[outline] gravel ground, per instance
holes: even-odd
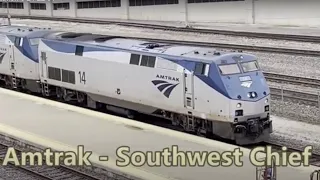
[[[251,53],[257,56],[258,58],[259,63],[263,71],[273,73],[277,73],[281,74],[298,76],[317,79],[320,79],[320,57],[297,56],[282,54],[269,53],[253,52],[249,52],[245,51],[248,53]]]
[[[115,25],[106,25],[88,24],[35,20],[26,20],[12,19],[12,24],[28,25],[44,27],[50,27],[54,29],[69,31],[87,32],[116,35],[133,36],[155,38],[154,34],[158,38],[181,40],[206,41],[228,43],[258,45],[277,47],[282,46],[294,47],[309,49],[319,50],[320,46],[319,44],[293,42],[253,38],[237,37],[218,35],[199,34],[193,33],[187,33],[166,31],[127,27]],[[254,52],[247,52],[258,56],[260,65],[264,71],[269,72],[313,78],[320,79],[320,57],[296,56],[281,54]],[[279,101],[274,101],[273,109],[274,113],[301,121],[310,123],[319,124],[317,118],[319,114],[318,108],[295,104],[287,102],[281,105]],[[289,85],[286,84],[285,87],[291,89],[299,89],[303,91],[314,91],[314,88],[307,88],[299,86]],[[280,86],[276,83],[270,83],[271,86]],[[282,108],[275,108],[279,106]]]
[[[99,33],[108,33],[116,35],[127,35],[149,37],[153,38],[156,33],[158,38],[177,39],[203,41],[212,41],[213,39],[218,42],[223,41],[228,41],[232,43],[256,43],[255,46],[259,44],[277,46],[280,44],[285,45],[288,43],[273,40],[259,39],[250,39],[242,37],[232,37],[217,35],[211,35],[187,33],[175,32],[167,32],[155,30],[136,28],[132,28],[114,25],[103,25],[89,24],[73,23],[49,21],[31,20],[21,20],[13,19],[11,23],[18,24],[47,27],[51,27],[54,29],[59,29],[69,31],[74,31],[76,26],[76,31]],[[282,54],[277,54],[254,52],[247,52],[256,54],[259,58],[260,65],[264,71],[276,73],[280,73],[305,77],[320,79],[320,57],[295,56]],[[294,104],[289,106],[292,108],[292,106],[297,107],[292,112],[285,108],[285,113],[279,112],[279,108],[274,108],[276,113],[287,117],[294,118],[293,113],[297,115],[296,110],[303,113],[296,118],[305,122],[306,116],[312,115],[310,122],[315,122],[315,117],[319,113],[314,113],[318,109],[313,110],[303,105],[298,105]],[[288,85],[286,83],[285,87],[291,89],[297,89],[314,91],[317,89],[311,88],[305,88],[300,86]],[[298,43],[300,48],[309,48],[309,43]],[[313,47],[318,50],[320,45],[311,45],[310,47]],[[272,86],[279,86],[279,83],[268,83]],[[308,114],[304,109],[308,109],[313,112]],[[295,44],[297,42],[290,42],[290,45]],[[277,101],[274,105],[278,105]]]
[[[116,179],[121,180],[128,180],[128,178],[120,177],[116,175],[110,171],[103,169],[91,166],[85,167],[87,166],[73,166],[69,168],[71,168],[89,175],[105,180],[114,180],[115,177],[119,177]],[[42,152],[41,148],[36,147],[27,145],[27,146],[23,143],[14,139],[9,138],[9,139],[4,137],[3,135],[0,135],[0,144],[4,144],[10,147],[12,147],[16,148],[25,152]],[[12,171],[5,171],[5,168],[9,168],[10,167],[6,167],[0,166],[0,177],[5,179],[6,180],[14,180],[16,179],[11,179],[11,176],[14,178],[17,177],[17,180],[22,180],[21,176],[22,177],[31,177],[30,175],[22,175],[25,174],[21,172],[15,173],[9,173]],[[33,177],[30,180],[37,180]],[[3,172],[7,172],[8,174],[3,173]],[[24,180],[28,180],[30,179],[22,179]],[[7,179],[6,177],[10,177],[10,178]],[[15,175],[9,175],[13,174]]]
[[[242,37],[208,34],[178,32],[159,30],[155,30],[142,28],[128,27],[116,25],[108,25],[86,24],[68,22],[56,21],[37,20],[17,19],[12,19],[12,24],[29,25],[33,26],[50,27],[54,29],[60,29],[62,28],[69,31],[82,31],[96,33],[106,33],[115,35],[134,36],[139,36],[147,38],[155,38],[155,33],[157,38],[193,41],[213,42],[249,45],[259,46],[280,47],[298,49],[316,50],[320,49],[320,44],[315,43],[311,43],[288,41],[267,39]],[[6,23],[3,19],[1,23]],[[73,27],[77,27],[76,29]]]
[[[278,44],[287,45],[287,42],[283,41],[268,40],[264,39],[263,40],[255,38],[251,39],[243,37],[231,37],[219,35],[211,35],[188,33],[175,32],[136,28],[132,28],[115,25],[103,25],[89,24],[73,23],[49,21],[12,19],[12,23],[15,24],[28,25],[44,27],[51,27],[54,29],[58,29],[68,31],[74,31],[89,32],[105,34],[121,35],[147,37],[153,38],[156,33],[158,38],[204,41],[210,41],[215,40],[215,42],[229,41],[229,42],[238,44],[253,43],[256,45],[261,44],[265,45],[280,46]],[[320,57],[295,56],[282,54],[276,54],[256,52],[247,52],[256,54],[259,58],[260,65],[264,71],[269,72],[286,74],[312,78],[320,79]],[[279,115],[292,118],[301,121],[306,122],[309,117],[309,123],[318,123],[316,118],[318,115],[318,109],[314,107],[307,107],[304,105],[290,104],[286,103],[280,107],[284,110],[280,112],[280,108],[275,108],[280,103],[276,101],[273,107],[275,113]],[[299,47],[320,49],[320,45],[305,43],[290,42],[290,45],[299,45]],[[299,86],[290,85],[286,85],[283,87],[291,89],[298,89],[304,91],[314,91],[314,88],[307,88]],[[272,86],[280,86],[276,83],[268,83]]]
[[[291,120],[303,122],[318,125],[320,125],[320,118],[319,120],[320,114],[320,109],[317,107],[304,105],[288,102],[283,102],[276,100],[272,100],[271,103],[271,110],[272,114],[283,117],[290,118]]]
[[[314,149],[312,153],[319,154],[320,154],[320,126],[314,125],[309,124],[301,122],[293,121],[289,119],[279,117],[275,116],[270,116],[273,121],[274,131],[269,142],[274,142],[278,144],[292,148],[302,149],[306,146],[312,145]]]
[[[306,87],[299,85],[285,84],[284,82],[283,84],[275,82],[268,82],[270,81],[267,82],[270,87],[277,88],[281,89],[282,88],[286,90],[289,90],[301,92],[313,94],[316,94],[320,93],[320,89],[318,88]]]
[[[13,24],[27,25],[45,27],[51,27],[54,29],[69,31],[87,32],[118,35],[145,37],[154,38],[155,33],[157,38],[183,40],[206,41],[212,41],[226,43],[244,44],[269,46],[277,47],[281,44],[283,46],[294,46],[300,48],[319,50],[320,44],[303,43],[283,41],[253,38],[237,37],[218,35],[213,35],[189,33],[176,32],[136,28],[127,27],[115,25],[108,25],[86,24],[37,20],[26,20],[12,19]],[[258,56],[260,65],[264,71],[269,72],[313,78],[320,79],[320,58],[318,57],[296,56],[281,54],[254,52],[247,52]],[[304,105],[290,104],[286,103],[282,110],[285,112],[279,112],[281,108],[275,108],[279,103],[275,100],[274,111],[275,113],[306,122],[306,117],[312,117],[309,122],[313,123],[317,122],[316,117],[318,114],[318,109],[313,107],[308,107]],[[317,89],[311,88],[307,88],[299,86],[289,85],[286,84],[285,87],[291,89],[298,89],[304,91],[308,90],[313,91]],[[270,83],[271,86],[280,86],[276,83]],[[293,114],[299,114],[298,118],[294,118]],[[290,107],[293,110],[289,110]]]
[[[317,107],[300,104],[289,102],[282,102],[279,100],[272,100],[271,104],[271,108],[272,114],[279,116],[288,118],[292,120],[308,123],[318,125],[320,125],[320,108]],[[285,89],[289,90],[293,90],[299,92],[311,93],[316,94],[320,92],[320,90],[315,88],[305,87],[296,85],[284,84],[283,84],[282,88]],[[273,82],[268,82],[269,87],[274,87],[281,88],[281,84]]]
[[[320,50],[320,44],[294,42],[274,40],[270,40],[254,38],[234,37],[219,35],[211,35],[191,33],[185,33],[135,28],[131,28],[114,25],[105,25],[85,24],[47,21],[29,20],[22,20],[12,19],[13,24],[30,25],[34,26],[47,27],[68,31],[88,32],[105,34],[142,37],[151,38],[157,37],[166,39],[212,42],[239,44],[262,46],[283,47],[305,49]],[[320,153],[320,127],[316,125],[320,125],[319,117],[320,113],[319,108],[304,105],[300,105],[288,102],[282,103],[273,99],[271,109],[276,116],[272,116],[274,127],[274,132],[270,141],[280,143],[289,147],[302,148],[307,145],[313,145],[315,149],[313,152]],[[320,59],[316,57],[296,56],[278,54],[251,52],[247,52],[256,54],[259,58],[262,69],[268,72],[279,73],[320,79]],[[299,88],[299,86],[289,86],[285,85],[286,87],[293,88]],[[291,120],[279,117],[277,116],[282,116],[289,117]],[[0,169],[0,176],[2,176],[2,169]],[[303,91],[307,88],[300,87]],[[277,83],[270,85],[277,86]],[[85,170],[91,172],[91,170]]]
[[[52,29],[68,31],[84,32],[88,32],[113,35],[132,36],[150,38],[161,38],[166,39],[211,42],[229,43],[236,44],[259,45],[277,47],[281,44],[283,46],[295,46],[299,49],[312,49],[316,50],[320,49],[320,44],[304,43],[263,39],[253,38],[237,37],[218,35],[212,35],[189,33],[154,30],[149,29],[125,27],[116,25],[107,25],[87,24],[63,22],[32,20],[26,20],[12,19],[13,24],[34,26],[43,27],[51,27]],[[296,56],[281,54],[254,52],[245,51],[248,53],[252,53],[256,55],[263,70],[269,72],[287,74],[320,79],[320,58],[316,57]]]
[[[37,178],[21,171],[20,171],[16,168],[8,166],[0,166],[0,180],[37,180],[40,178]]]

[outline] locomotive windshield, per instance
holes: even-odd
[[[33,39],[29,39],[31,47],[32,46],[37,46],[39,43],[40,38],[31,38]]]
[[[221,74],[224,75],[236,74],[241,73],[241,72],[237,64],[228,64],[226,65],[219,65],[219,69]]]
[[[258,61],[250,61],[252,62],[247,62],[241,63],[242,68],[244,72],[250,72],[259,70],[259,68],[257,62]]]

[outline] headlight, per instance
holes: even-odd
[[[235,106],[238,108],[241,108],[241,103],[239,103]]]
[[[246,95],[250,98],[256,98],[257,97],[257,93],[255,92],[250,92]]]
[[[265,105],[266,104],[269,102],[268,97],[265,101]]]
[[[243,116],[243,110],[236,110],[235,112],[235,116]]]

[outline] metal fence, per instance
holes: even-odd
[[[303,89],[294,87],[287,84],[282,84],[280,85],[272,85],[270,86],[271,94],[271,99],[277,100],[282,102],[282,103],[286,102],[290,102],[307,105],[316,107],[320,108],[320,89],[318,90],[314,88],[310,88],[306,87]]]

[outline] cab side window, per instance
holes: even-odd
[[[195,66],[194,73],[197,75],[203,75],[208,76],[209,66],[209,64],[199,62],[198,63],[197,62]]]
[[[147,56],[143,55],[142,57],[140,66],[152,67],[152,69],[155,65],[155,63],[156,57],[152,56]]]
[[[22,38],[20,37],[15,37],[14,44],[16,46],[22,46]]]
[[[135,65],[139,65],[140,61],[140,55],[136,54],[131,54],[130,63],[131,64]]]
[[[75,55],[80,56],[84,55],[83,54],[84,47],[82,46],[77,46],[79,45],[76,46]]]
[[[156,57],[154,56],[150,56],[135,54],[131,54],[130,60],[130,64],[135,65],[149,67],[153,68],[155,67]]]

